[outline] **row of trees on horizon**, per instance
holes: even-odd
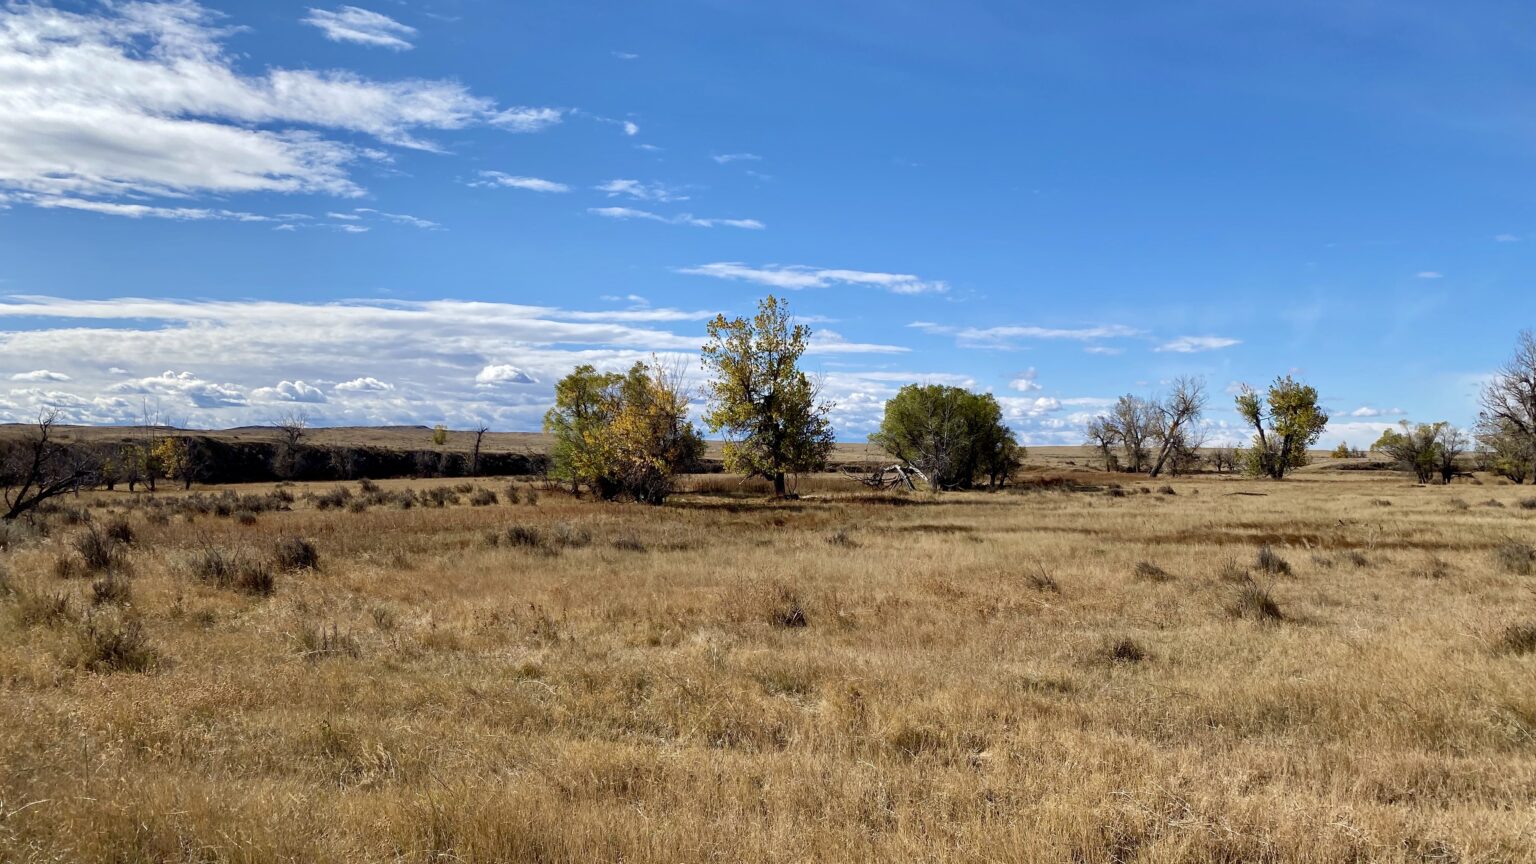
[[[812,331],[794,321],[784,300],[769,295],[751,318],[717,316],[709,322],[701,360],[706,371],[704,427],[724,438],[724,470],[769,481],[776,497],[788,496],[794,476],[826,469],[836,440],[830,417],[833,407],[799,365]],[[660,504],[674,491],[674,477],[699,465],[706,442],[691,420],[683,370],[652,359],[619,374],[581,365],[560,381],[543,426],[554,438],[547,469],[563,486],[601,498]],[[1202,420],[1210,398],[1201,378],[1181,377],[1161,396],[1127,395],[1086,423],[1083,436],[1104,470],[1156,476],[1208,469],[1280,480],[1307,462],[1329,419],[1314,388],[1286,374],[1262,391],[1244,385],[1235,397],[1235,410],[1253,431],[1248,446],[1207,448]],[[954,386],[910,384],[887,402],[880,428],[868,438],[902,465],[918,469],[933,491],[1003,487],[1013,479],[1026,456],[993,396]],[[1470,434],[1447,423],[1408,423],[1383,434],[1371,447],[1426,483],[1437,477],[1447,483],[1462,471],[1469,450],[1476,466],[1519,483],[1536,476],[1536,337],[1524,330],[1514,355],[1483,390],[1479,423]],[[190,487],[207,457],[188,438],[155,434],[156,425],[146,422],[144,439],[95,456],[63,444],[50,434],[54,418],[47,416],[27,440],[9,442],[0,454],[0,484],[5,504],[0,518],[13,519],[58,494],[90,486],[145,483],[153,490],[156,478],[177,478]],[[281,436],[272,467],[278,477],[293,476],[295,466],[275,463],[299,458],[306,420],[297,417],[273,423]],[[478,473],[481,441],[488,429],[476,429],[471,473]],[[438,426],[432,440],[441,447],[448,433]],[[1334,455],[1359,453],[1345,444]]]

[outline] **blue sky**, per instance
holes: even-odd
[[[904,382],[954,383],[996,393],[1026,443],[1078,443],[1083,421],[1120,393],[1156,394],[1175,375],[1205,376],[1215,437],[1237,437],[1228,389],[1292,372],[1318,387],[1335,418],[1325,442],[1366,443],[1396,419],[1473,421],[1477,388],[1536,312],[1527,276],[1536,260],[1530,10],[1514,3],[813,3],[673,2],[668,4],[380,0],[359,6],[284,3],[0,3],[0,417],[24,420],[49,405],[82,422],[128,422],[147,399],[187,426],[256,424],[300,408],[322,423],[440,423],[535,430],[558,377],[579,361],[615,368],[658,353],[695,364],[709,313],[746,313],[765,292],[781,293],[818,334],[807,366],[822,376],[842,439],[861,440],[878,422],[881,404]]]

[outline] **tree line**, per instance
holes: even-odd
[[[724,470],[770,481],[775,496],[786,496],[792,476],[826,469],[835,442],[830,403],[800,366],[812,331],[794,320],[785,301],[769,295],[751,318],[717,316],[707,323],[701,363],[706,371],[704,427],[723,438]],[[557,383],[554,405],[544,417],[544,430],[554,438],[547,469],[557,482],[604,499],[660,504],[674,491],[675,476],[699,465],[707,445],[688,415],[690,399],[682,370],[653,359],[619,373],[581,365]],[[1126,395],[1085,424],[1085,438],[1106,471],[1179,475],[1205,467],[1279,480],[1304,464],[1330,419],[1314,388],[1285,374],[1261,391],[1243,384],[1234,396],[1234,409],[1252,431],[1246,446],[1207,448],[1203,418],[1209,399],[1203,380],[1182,376],[1161,396]],[[888,400],[879,429],[868,437],[894,459],[920,470],[932,489],[999,488],[1009,483],[1026,456],[993,395],[950,386],[911,384]],[[146,421],[141,439],[98,452],[58,441],[54,414],[44,414],[29,437],[0,446],[0,518],[14,519],[55,496],[93,486],[155,486],[158,479],[176,479],[188,487],[201,476],[211,456],[191,438],[156,434],[156,424]],[[1478,424],[1470,436],[1447,423],[1402,423],[1372,445],[1423,482],[1454,479],[1469,448],[1480,470],[1494,471],[1519,484],[1536,475],[1536,337],[1523,330],[1514,355],[1483,388]],[[304,417],[276,421],[280,436],[272,467],[279,476],[296,476],[303,453]],[[479,470],[483,426],[475,431],[471,473]],[[447,441],[447,429],[438,426],[432,438],[439,447]],[[1345,443],[1334,455],[1355,453]]]

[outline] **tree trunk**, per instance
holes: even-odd
[[[773,476],[774,497],[779,498],[784,498],[786,494],[786,485],[784,472],[776,472]]]

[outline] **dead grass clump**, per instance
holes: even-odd
[[[856,547],[859,545],[846,530],[840,528],[827,535],[826,542],[831,545],[849,548]]]
[[[236,522],[243,526],[251,526],[257,524],[258,518],[256,513],[246,510],[240,510],[235,513],[234,517]]]
[[[562,522],[553,526],[551,533],[551,541],[560,548],[565,549],[583,548],[590,545],[592,541],[592,535],[586,528],[568,523]]]
[[[1470,509],[1471,505],[1465,500],[1461,498],[1452,498],[1447,503],[1450,509],[1458,511],[1465,511]]]
[[[1501,633],[1495,645],[1496,653],[1515,656],[1521,656],[1536,653],[1536,623],[1529,622],[1508,625]]]
[[[1147,659],[1149,655],[1145,648],[1131,638],[1121,638],[1114,641],[1104,650],[1109,661],[1115,663],[1139,663]]]
[[[110,573],[92,582],[92,606],[111,605],[124,606],[130,604],[132,595],[131,586],[127,578],[118,573]]]
[[[20,592],[15,595],[16,601],[15,615],[18,624],[23,627],[40,626],[54,626],[72,621],[74,616],[69,595],[63,592],[48,592],[42,593]]]
[[[1239,588],[1237,595],[1228,607],[1228,612],[1234,617],[1251,620],[1267,624],[1278,623],[1284,620],[1284,616],[1279,606],[1267,588],[1250,579]]]
[[[342,657],[357,658],[361,656],[361,646],[357,639],[349,633],[343,632],[336,623],[332,622],[329,628],[307,624],[300,628],[297,638],[301,655],[307,659],[315,660],[331,657]]]
[[[87,573],[98,573],[121,568],[125,561],[125,545],[110,535],[109,530],[93,525],[87,525],[85,530],[70,542]]]
[[[301,537],[291,535],[280,538],[275,545],[274,560],[279,568],[286,571],[309,570],[319,570],[319,557],[317,549],[311,541]]]
[[[1127,491],[1118,484],[1109,484],[1105,490],[1105,494],[1110,497],[1119,498],[1127,496]]]
[[[1248,569],[1241,564],[1236,558],[1228,556],[1217,568],[1217,578],[1222,581],[1231,582],[1244,582],[1249,580],[1250,576]]]
[[[1364,553],[1358,550],[1349,550],[1343,553],[1343,558],[1355,568],[1363,568],[1370,565],[1370,560]]]
[[[514,524],[506,527],[499,532],[490,532],[485,536],[490,545],[503,545],[530,550],[548,550],[549,546],[543,531],[535,525]]]
[[[1391,500],[1380,498],[1372,498],[1369,503],[1373,506],[1384,507],[1394,506]]]
[[[1257,553],[1255,564],[1258,570],[1271,576],[1291,575],[1292,571],[1291,565],[1270,547],[1266,545],[1260,547]]]
[[[647,548],[644,543],[638,536],[631,534],[625,534],[614,538],[611,542],[612,548],[621,551],[640,553],[646,552]]]
[[[1165,484],[1159,487],[1157,491],[1160,494],[1167,496],[1173,496],[1177,494],[1176,490],[1170,485]]]
[[[1536,510],[1536,497],[1531,497],[1522,499],[1518,502],[1518,506],[1522,509],[1531,510]]]
[[[1497,509],[1503,509],[1505,505],[1497,499],[1489,499],[1478,506]]]
[[[269,596],[275,593],[276,583],[275,568],[271,562],[225,551],[216,547],[208,546],[200,550],[192,565],[193,575],[200,581],[211,586],[256,596]]]
[[[483,487],[478,487],[470,494],[469,501],[470,505],[476,507],[490,506],[499,503],[499,498],[494,491]]]
[[[1033,566],[1025,571],[1024,578],[1029,587],[1037,592],[1048,593],[1060,593],[1060,585],[1044,564],[1038,562]]]
[[[791,629],[808,627],[809,619],[801,593],[796,587],[788,583],[775,581],[761,585],[747,595],[750,617],[755,617],[774,627]]]
[[[1134,566],[1133,571],[1136,578],[1156,582],[1166,582],[1173,578],[1168,572],[1155,563],[1143,560],[1137,562]]]
[[[103,611],[89,614],[82,620],[77,633],[73,665],[97,673],[151,671],[159,662],[159,654],[150,644],[141,622],[137,617],[116,611]]]
[[[2,563],[0,563],[0,599],[4,599],[16,596],[17,590],[13,583],[10,570]]]
[[[1447,578],[1452,575],[1452,566],[1439,556],[1431,555],[1410,570],[1411,575],[1417,578],[1432,580],[1439,580]]]
[[[1512,539],[1505,539],[1494,548],[1493,553],[1498,565],[1503,571],[1517,575],[1532,575],[1536,570],[1536,550],[1531,545]]]
[[[125,518],[117,517],[106,523],[102,531],[109,540],[124,546],[133,546],[137,540],[137,536],[133,527]]]

